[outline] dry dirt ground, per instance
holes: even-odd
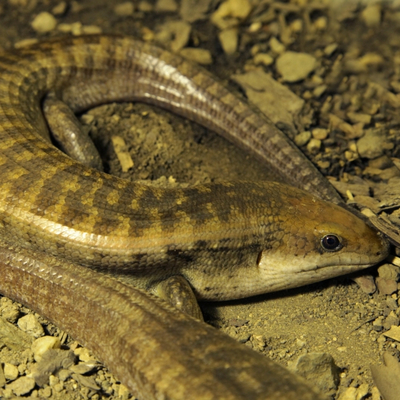
[[[400,42],[399,35],[400,7],[394,2],[373,2],[252,1],[249,15],[229,17],[238,33],[238,47],[228,56],[222,47],[217,35],[222,31],[209,19],[221,2],[207,1],[201,11],[202,1],[192,2],[192,18],[183,9],[188,2],[163,1],[133,2],[118,9],[110,1],[3,0],[0,4],[0,47],[7,49],[24,39],[48,37],[99,30],[105,33],[122,33],[159,42],[165,47],[197,47],[209,50],[213,62],[206,67],[235,90],[240,88],[228,78],[258,68],[269,73],[304,101],[286,131],[302,145],[303,150],[327,176],[359,185],[362,195],[370,195],[375,182],[385,186],[389,180],[398,178],[396,163],[399,157],[400,95]],[[394,290],[366,293],[348,276],[302,288],[223,304],[203,304],[202,308],[208,321],[248,346],[285,366],[307,353],[327,353],[333,356],[341,382],[337,390],[317,373],[313,379],[334,399],[380,399],[371,378],[370,365],[380,363],[384,349],[399,357],[400,343],[382,334],[392,327],[399,325],[396,280],[394,276]],[[190,184],[219,180],[252,180],[267,179],[265,167],[223,139],[199,126],[161,110],[141,104],[110,104],[91,110],[81,117],[104,156],[108,172],[129,179],[156,180],[160,185],[173,181]],[[36,387],[25,396],[54,399],[105,398],[127,398],[128,394],[101,367],[89,373],[103,389],[97,390],[69,378],[59,386]],[[276,58],[287,50],[310,54],[315,58],[317,66],[293,83],[285,82],[276,65]],[[24,352],[18,353],[7,346],[2,334],[0,338],[0,362],[17,365],[20,376],[30,369],[31,356]],[[124,139],[134,164],[127,172],[123,172],[110,138],[116,134]],[[35,31],[31,25],[37,15],[45,10],[55,17],[57,25],[45,33]],[[372,147],[381,149],[373,154],[359,152],[360,140],[367,131],[377,140]],[[39,317],[46,333],[62,334],[59,330]],[[184,21],[177,32],[171,34],[170,22]],[[18,307],[19,317],[29,312],[25,307]],[[11,306],[2,298],[0,311]],[[184,29],[190,30],[186,38],[181,36]],[[66,337],[65,344],[72,343],[73,338]],[[387,207],[397,209],[395,202]],[[10,390],[2,395],[12,397]],[[313,132],[311,142],[307,132]]]

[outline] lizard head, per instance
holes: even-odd
[[[304,285],[364,269],[385,259],[389,252],[389,243],[376,231],[366,224],[363,220],[340,206],[323,201],[300,190],[285,186],[280,188],[281,210],[277,219],[280,228],[275,234],[276,241],[272,241],[272,247],[261,251],[257,260],[261,274],[268,284],[271,291]]]

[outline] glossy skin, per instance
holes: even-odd
[[[155,282],[177,274],[187,278],[198,297],[205,299],[236,298],[312,282],[366,267],[386,257],[388,244],[360,220],[336,206],[317,200],[316,194],[339,203],[337,194],[290,142],[267,120],[229,92],[204,71],[168,53],[129,38],[96,36],[52,41],[0,56],[0,250],[1,292],[28,305],[60,326],[89,347],[142,399],[259,399],[306,400],[319,398],[316,394],[292,375],[202,324],[133,288],[76,264],[125,275],[133,273],[140,287],[152,288]],[[192,119],[222,134],[271,164],[287,181],[312,191],[313,195],[276,183],[227,183],[172,190],[163,190],[124,181],[86,167],[65,156],[46,141],[48,134],[39,103],[48,92],[53,92],[75,112],[113,100],[140,100],[159,105]],[[333,252],[322,251],[320,245],[327,233],[338,237],[343,246]],[[269,271],[281,276],[278,284]]]

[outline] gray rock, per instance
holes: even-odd
[[[363,157],[371,159],[379,157],[383,154],[383,148],[386,141],[386,137],[384,133],[381,129],[368,129],[363,137],[357,141],[357,146],[358,152],[362,158]]]
[[[329,394],[335,392],[338,386],[339,380],[339,369],[335,364],[333,357],[329,354],[325,353],[310,353],[299,357],[297,361],[291,369],[305,378],[309,381],[314,383],[318,387],[322,393]]]

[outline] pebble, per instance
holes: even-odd
[[[381,266],[377,269],[379,276],[385,279],[390,279],[396,281],[399,279],[400,275],[400,267],[390,264],[385,264]]]
[[[43,354],[42,359],[38,363],[33,371],[32,376],[38,386],[42,387],[49,383],[49,376],[56,374],[58,370],[69,368],[75,363],[76,357],[73,352],[69,350],[54,349],[50,349],[45,353]]]
[[[221,4],[217,10],[212,14],[211,18],[211,22],[219,28],[224,29],[231,27],[237,26],[241,20],[244,20],[250,13],[252,8],[249,0],[227,0]]]
[[[72,374],[72,378],[81,384],[81,385],[93,390],[100,390],[100,388],[96,383],[93,377],[89,377],[83,376],[79,374]]]
[[[153,5],[147,1],[140,1],[138,5],[138,10],[142,12],[152,12],[153,10]]]
[[[352,125],[344,121],[340,118],[333,114],[329,114],[329,123],[332,130],[336,129],[339,130],[345,134],[347,139],[353,139],[358,138],[362,136],[364,132],[361,126],[360,127],[356,125],[352,126]]]
[[[397,282],[393,280],[389,279],[385,279],[377,276],[376,280],[376,284],[378,288],[380,294],[385,295],[389,295],[394,293],[397,292]]]
[[[314,98],[318,98],[322,96],[326,91],[328,88],[328,86],[326,85],[320,85],[316,87],[315,87],[312,93]]]
[[[9,381],[13,381],[18,378],[19,373],[18,369],[15,365],[8,363],[4,363],[3,372],[4,370],[4,377]]]
[[[361,18],[366,25],[367,27],[371,28],[379,26],[381,23],[381,6],[378,4],[371,4],[366,7],[361,13]]]
[[[80,374],[83,375],[93,371],[94,370],[98,367],[98,363],[94,362],[86,362],[84,363],[80,363],[76,365],[72,365],[69,369],[74,373]]]
[[[79,347],[74,350],[74,354],[79,357],[79,360],[83,362],[92,362],[97,360],[95,359],[87,348],[86,348]]]
[[[396,341],[400,342],[400,327],[398,326],[392,326],[390,330],[386,332],[383,333],[383,335]]]
[[[210,6],[211,0],[204,0],[200,1],[196,0],[181,0],[180,15],[182,18],[184,20],[191,23],[205,18]]]
[[[307,145],[307,150],[311,153],[315,154],[318,153],[321,147],[321,140],[312,138]]]
[[[324,53],[326,56],[330,56],[335,52],[338,47],[338,45],[337,43],[333,43],[325,47],[324,52]]]
[[[102,33],[102,29],[98,26],[94,25],[83,25],[82,28],[82,33],[85,34],[98,34]]]
[[[307,144],[311,138],[312,136],[310,131],[304,131],[295,136],[294,140],[295,144],[299,147],[301,147]]]
[[[36,32],[41,33],[46,33],[51,31],[54,30],[57,24],[57,21],[53,15],[48,12],[41,12],[34,18],[31,24],[32,27]]]
[[[66,381],[71,376],[72,372],[72,371],[65,369],[61,369],[58,373],[58,379],[62,382]],[[52,377],[51,375],[50,378]]]
[[[309,54],[305,53],[299,53],[291,51],[287,51],[278,57],[276,64],[277,71],[281,75],[283,80],[287,82],[296,82],[300,81],[304,79],[313,71],[314,71],[317,65],[317,61],[316,58]]]
[[[327,394],[332,393],[337,389],[339,380],[339,369],[335,364],[333,357],[329,354],[325,353],[319,353],[313,352],[300,356],[296,362],[289,367],[291,369],[302,376],[308,381],[315,383],[321,392]]]
[[[52,10],[52,14],[59,16],[64,15],[67,10],[67,3],[64,1],[62,1],[55,6],[54,6]]]
[[[175,0],[158,0],[156,4],[155,8],[157,12],[175,12],[178,10],[178,6]]]
[[[45,334],[42,326],[39,322],[37,318],[34,314],[27,314],[19,319],[17,324],[20,329],[25,332],[36,338],[42,337]]]
[[[388,317],[384,320],[383,325],[383,327],[386,329],[384,330],[388,330],[393,326],[399,326],[400,321],[398,316],[392,311],[391,312]]]
[[[268,66],[273,64],[274,60],[269,54],[265,53],[258,53],[253,57],[253,61],[255,65],[259,65],[261,64],[263,65]]]
[[[43,355],[47,350],[52,349],[57,349],[61,347],[61,343],[57,337],[49,336],[44,336],[35,340],[32,344],[31,349],[34,354],[34,359],[38,362],[41,360]]]
[[[312,131],[312,135],[314,139],[323,140],[325,140],[328,136],[329,133],[327,129],[321,128],[314,128]]]
[[[348,387],[344,392],[340,394],[338,400],[357,400],[364,399],[367,394],[369,393],[367,384],[363,384],[358,387]]]
[[[370,124],[371,120],[371,115],[365,114],[363,113],[349,112],[348,111],[347,116],[353,124],[354,123],[358,123],[360,122],[364,124]]]
[[[169,21],[163,24],[159,32],[156,36],[157,41],[169,46],[173,52],[178,52],[186,46],[189,41],[191,30],[191,26],[188,22],[184,21]]]
[[[383,155],[383,145],[386,139],[384,133],[379,129],[368,129],[365,133],[365,135],[357,141],[357,148],[359,153],[361,157],[364,157],[370,159],[376,158]]]
[[[114,8],[114,13],[118,16],[129,16],[133,15],[134,11],[134,5],[133,3],[128,1],[128,2],[121,3],[116,5]]]
[[[328,24],[328,21],[326,16],[322,16],[318,18],[317,18],[314,23],[314,27],[318,30],[321,31],[326,29]]]
[[[31,378],[25,376],[19,378],[13,382],[8,385],[7,384],[7,388],[12,390],[13,393],[17,396],[21,396],[27,394],[33,390],[35,386],[35,381]]]
[[[279,40],[274,37],[272,37],[269,42],[269,46],[271,50],[272,51],[277,54],[281,54],[285,52],[286,48]]]
[[[197,48],[185,48],[180,51],[180,55],[192,61],[199,63],[199,64],[208,65],[212,63],[212,57],[210,51],[209,51],[205,49]]]
[[[254,104],[274,123],[283,123],[289,129],[297,130],[292,120],[297,120],[304,105],[304,101],[285,86],[275,80],[261,68],[257,68],[249,71],[244,74],[232,75],[231,78],[241,86],[245,90],[247,98]]]
[[[226,55],[231,55],[235,53],[237,49],[239,36],[238,38],[238,32],[237,28],[227,28],[229,29],[222,30],[218,35],[219,40],[224,51]]]
[[[16,303],[15,303],[8,299],[4,297],[3,296],[0,300],[0,313],[3,319],[7,320],[8,322],[15,323],[20,315],[20,312],[19,308]]]

